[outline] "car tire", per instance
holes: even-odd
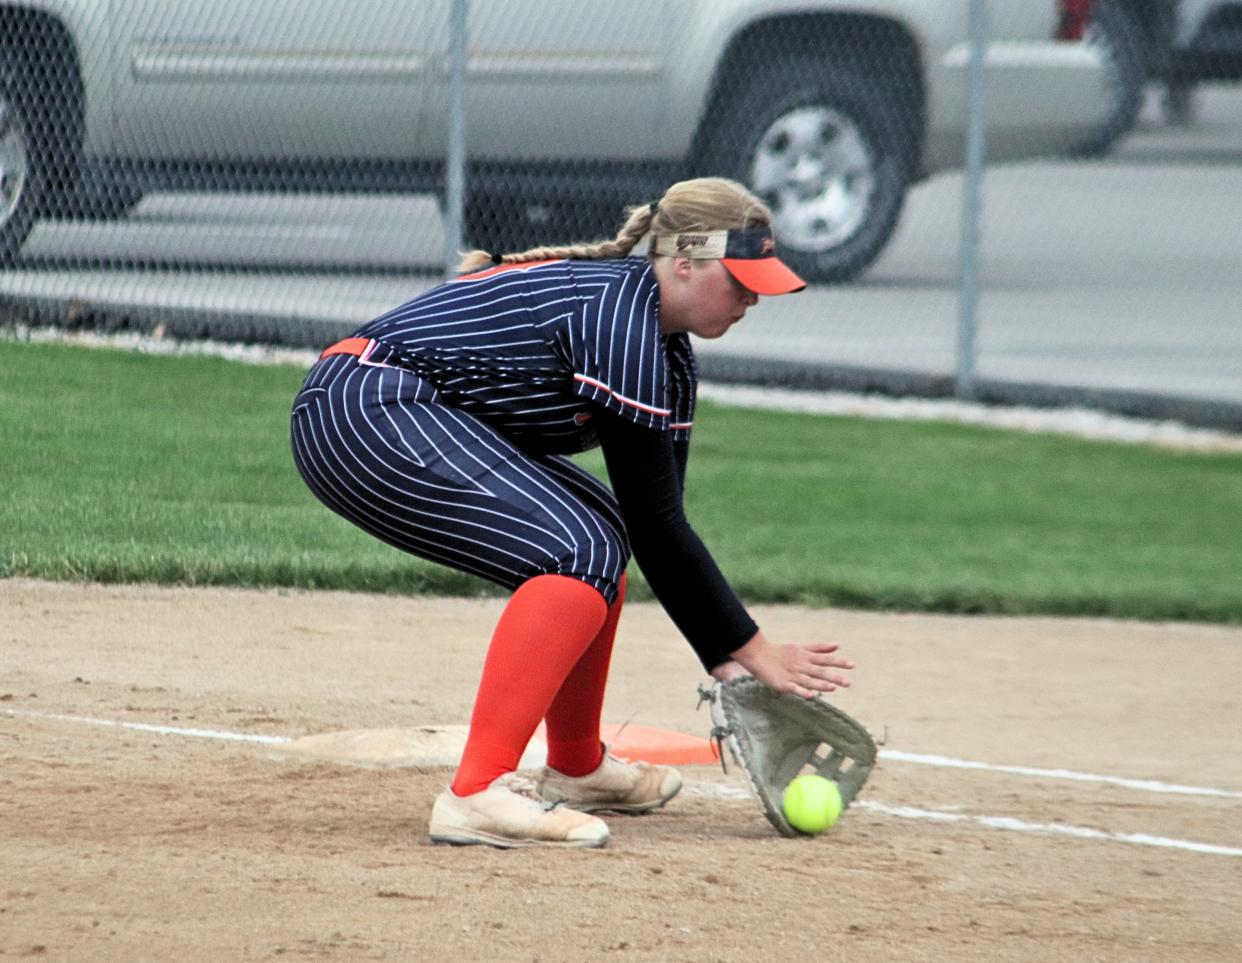
[[[895,229],[904,203],[911,169],[909,123],[903,125],[894,99],[886,97],[874,77],[866,77],[851,66],[820,57],[802,56],[737,70],[746,79],[735,95],[721,98],[709,117],[700,159],[690,165],[699,174],[718,174],[740,181],[753,190],[770,207],[782,259],[808,282],[834,283],[854,279],[875,260]]]
[[[45,128],[28,98],[30,91],[4,52],[0,49],[0,263],[7,264],[15,260],[35,223],[47,186],[46,152],[39,143],[40,131]]]
[[[1142,108],[1148,71],[1148,60],[1145,50],[1143,29],[1131,7],[1123,0],[1097,0],[1092,21],[1088,28],[1086,43],[1099,47],[1106,64],[1106,80],[1109,90],[1109,101],[1103,122],[1071,147],[1070,154],[1080,157],[1092,157],[1106,155],[1119,140],[1132,130]]]

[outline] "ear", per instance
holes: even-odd
[[[673,258],[673,270],[675,275],[681,279],[688,279],[693,271],[693,266],[692,259],[678,256]]]

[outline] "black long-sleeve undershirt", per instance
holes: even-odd
[[[673,443],[671,432],[642,427],[594,405],[592,424],[596,427],[610,480],[619,504],[634,557],[660,603],[709,671],[730,658],[730,654],[751,639],[759,630],[684,515],[682,497],[689,443]]]

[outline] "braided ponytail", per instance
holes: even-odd
[[[497,255],[480,249],[464,253],[457,269],[460,274],[474,273],[495,264],[515,264],[533,261],[562,259],[599,260],[625,257],[631,253],[648,233],[725,230],[770,225],[771,214],[763,203],[740,183],[722,178],[698,178],[673,184],[659,201],[627,208],[627,219],[614,238],[589,244],[583,243],[559,246],[540,246],[522,252]]]

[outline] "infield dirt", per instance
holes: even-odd
[[[687,789],[665,810],[642,817],[607,817],[614,835],[605,851],[505,851],[433,847],[425,832],[432,799],[451,775],[444,767],[373,769],[280,757],[262,743],[223,740],[222,732],[294,738],[331,731],[465,723],[499,600],[418,599],[323,593],[120,587],[4,580],[0,593],[0,958],[88,961],[363,960],[687,961],[800,959],[1038,961],[1235,961],[1242,942],[1242,695],[1242,628],[1081,620],[931,617],[766,606],[753,611],[770,636],[782,640],[836,640],[858,664],[854,688],[833,698],[883,740],[886,752],[860,800],[830,833],[813,839],[785,840],[769,829],[733,767],[687,767]],[[622,619],[605,719],[705,736],[710,724],[695,695],[703,672],[660,609],[631,604]],[[1159,792],[1119,784],[910,763],[898,751],[1217,789],[1218,795]],[[115,721],[217,733],[215,737],[105,725]],[[1226,849],[1224,853],[1188,850],[1194,842]],[[1110,836],[1071,835],[1075,826]]]

